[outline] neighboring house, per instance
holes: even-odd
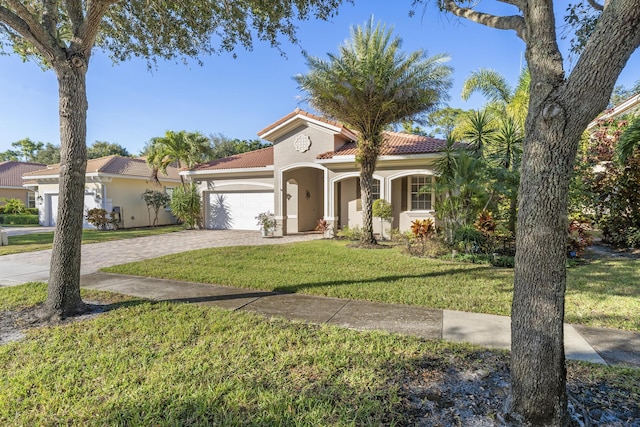
[[[588,125],[587,131],[591,131],[599,125],[603,121],[612,118],[614,118],[628,114],[638,115],[638,111],[640,110],[640,94],[636,94],[628,98],[612,108],[605,111]]]
[[[167,168],[167,175],[159,174],[160,183],[155,183],[151,177],[151,170],[143,159],[113,155],[100,158],[88,160],[87,165],[84,201],[85,213],[92,208],[102,208],[109,212],[119,213],[121,228],[143,227],[151,225],[155,212],[150,212],[141,196],[146,189],[170,192],[181,183],[177,168],[171,167]],[[59,179],[60,165],[56,164],[40,170],[24,174],[23,179],[25,184],[35,191],[41,225],[52,226],[56,224],[58,211]],[[158,215],[158,225],[175,224],[175,219],[168,209],[161,209]],[[84,227],[93,227],[85,221]]]
[[[356,135],[343,125],[298,109],[259,132],[257,136],[273,143],[271,147],[212,161],[181,172],[200,185],[204,202],[205,227],[217,229],[259,229],[255,218],[260,212],[273,211],[278,221],[277,234],[289,234],[314,230],[319,219],[323,218],[337,228],[362,226],[362,219],[359,177],[359,167],[356,162]],[[435,175],[434,164],[441,156],[447,141],[412,134],[385,132],[385,141],[380,153],[374,177],[374,198],[384,198],[392,204],[394,214],[392,224],[384,224],[385,228],[398,228],[402,231],[409,230],[412,220],[434,217],[435,194],[432,188]],[[374,231],[380,233],[380,222],[374,218]]]
[[[47,167],[43,164],[12,161],[4,161],[0,163],[0,198],[17,199],[22,200],[27,207],[36,207],[35,195],[34,191],[24,187],[22,177],[23,174]],[[0,205],[4,204],[0,200]]]

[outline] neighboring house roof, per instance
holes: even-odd
[[[396,156],[416,154],[429,154],[442,152],[446,147],[447,141],[420,135],[386,131],[384,133],[384,140],[378,156]],[[349,142],[334,151],[323,153],[316,158],[321,159],[330,159],[336,156],[355,156],[357,153],[357,147],[355,142]]]
[[[598,125],[602,121],[610,118],[614,118],[633,111],[640,108],[640,94],[635,94],[637,95],[632,96],[619,104],[608,110],[599,116],[588,125],[587,130],[590,130]]]
[[[236,169],[243,168],[262,168],[274,165],[273,145],[268,147],[215,160],[195,166],[191,171],[212,170]]]
[[[327,125],[337,133],[342,135],[349,140],[355,140],[356,136],[353,132],[342,124],[328,119],[302,110],[298,108],[297,109],[270,125],[258,132],[257,135],[262,138],[272,142],[280,135],[286,132],[298,122],[302,120],[319,123]]]
[[[150,178],[152,173],[151,169],[147,164],[145,160],[140,158],[132,158],[115,155],[88,160],[86,171],[87,175],[95,174],[114,175],[137,177],[146,178]],[[32,172],[23,175],[25,179],[49,176],[58,176],[60,172],[60,164],[48,165],[46,169],[42,169]],[[179,180],[178,170],[176,167],[168,166],[166,175],[159,173],[158,178],[163,178]]]
[[[32,163],[12,161],[0,162],[0,188],[16,188],[23,189],[23,182],[22,178],[23,174],[42,169],[47,165],[36,163]]]

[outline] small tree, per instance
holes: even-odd
[[[372,208],[372,213],[374,217],[379,217],[381,225],[381,236],[384,240],[383,222],[387,222],[391,223],[393,216],[393,209],[391,203],[383,199],[378,199],[374,201]]]
[[[149,219],[150,225],[155,226],[157,225],[158,215],[159,210],[167,205],[171,201],[171,197],[167,194],[160,191],[147,189],[141,196],[145,202],[147,206],[149,213]],[[152,208],[155,214],[154,219],[152,224],[151,222],[150,213]]]
[[[170,205],[173,215],[180,220],[187,229],[201,228],[201,201],[199,192],[197,186],[193,183],[186,187],[187,188],[179,187],[174,190],[173,196]]]

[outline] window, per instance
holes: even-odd
[[[175,189],[175,187],[171,187],[167,186],[165,188],[165,194],[167,194],[169,196],[170,200],[165,206],[165,210],[169,211],[170,209],[170,202],[173,198],[173,193]]]
[[[34,208],[36,207],[36,203],[35,192],[29,191],[27,193],[27,207],[30,208]]]
[[[411,210],[432,210],[432,176],[412,176],[410,182],[410,190]]]
[[[357,201],[356,208],[357,212],[362,210],[361,183],[360,178],[356,178],[356,197]],[[374,178],[372,182],[372,202],[380,198],[380,180]]]

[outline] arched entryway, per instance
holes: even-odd
[[[289,234],[312,231],[314,230],[319,219],[323,218],[325,215],[324,209],[325,205],[325,174],[324,170],[313,167],[300,167],[286,170],[282,172],[283,191],[282,204],[283,217],[286,218],[284,229],[284,234]]]

